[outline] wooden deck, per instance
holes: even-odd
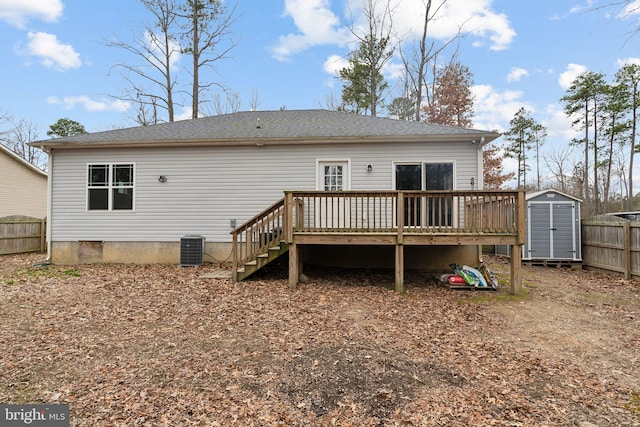
[[[286,191],[283,198],[233,231],[233,280],[241,280],[284,253],[289,252],[289,285],[295,288],[302,273],[301,245],[395,245],[395,289],[402,293],[404,284],[404,247],[410,245],[512,245],[511,253],[520,254],[525,234],[525,193],[521,191],[480,191],[376,191],[314,192]],[[511,290],[515,295],[520,292],[521,276],[520,269],[521,259],[517,256],[511,258]]]

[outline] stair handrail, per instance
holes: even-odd
[[[283,198],[282,198],[236,228],[231,232],[233,240],[232,252],[234,279],[237,274],[238,267],[248,261],[253,259],[258,255],[282,240],[284,233],[285,203]]]

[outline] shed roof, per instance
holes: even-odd
[[[327,110],[283,110],[279,111],[247,111],[188,120],[92,133],[36,142],[31,144],[47,149],[56,147],[99,146],[122,145],[133,146],[177,144],[182,145],[197,144],[220,145],[267,144],[301,144],[326,143],[402,141],[412,140],[417,141],[469,140],[482,144],[490,142],[501,135],[494,132],[366,116]]]
[[[536,198],[544,194],[549,193],[555,193],[574,200],[581,203],[582,199],[573,196],[554,189],[545,189],[547,190],[542,190],[534,192],[527,193],[526,196],[526,200],[531,200]]]

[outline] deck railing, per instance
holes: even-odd
[[[233,271],[237,271],[238,266],[243,264],[282,240],[287,216],[284,207],[284,199],[281,199],[231,232],[232,234],[233,244],[232,249]]]
[[[477,234],[518,234],[518,202],[520,192],[514,191],[370,191],[366,192],[346,191],[344,192],[286,192],[284,204],[291,205],[288,209],[291,213],[293,232],[394,232],[401,228],[407,233],[446,234],[472,233]]]
[[[524,244],[524,192],[520,191],[351,191],[335,192],[313,191],[287,191],[283,198],[233,231],[233,256],[234,270],[281,241],[292,243],[295,234],[351,234],[355,233],[368,234],[429,235],[457,235],[478,236],[509,235],[517,237],[518,244]]]

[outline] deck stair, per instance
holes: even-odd
[[[284,239],[284,199],[281,199],[260,213],[232,231],[233,239],[233,279],[237,281],[245,279],[289,251],[289,246]]]
[[[279,242],[279,243],[268,248],[267,251],[260,253],[251,259],[245,262],[242,266],[238,266],[236,270],[237,280],[243,280],[277,259],[284,254],[287,253],[289,248],[287,244],[283,242]]]

